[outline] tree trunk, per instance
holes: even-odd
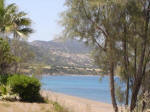
[[[114,79],[114,64],[115,63],[111,62],[110,67],[110,89],[112,102],[113,107],[115,112],[118,112],[118,107],[116,102],[115,93]]]
[[[126,100],[125,105],[128,105],[129,91],[129,68],[128,70],[129,66],[129,62],[128,55],[128,50],[127,37],[127,31],[126,24],[124,24],[124,34],[123,43],[124,57],[123,66],[124,64],[124,74],[126,78]]]
[[[136,78],[137,72],[137,43],[135,43],[135,47],[134,52],[135,56],[134,54],[134,71],[135,73],[134,72],[135,76],[135,80],[137,77]]]
[[[17,75],[18,71],[18,63],[16,63],[14,67],[14,73],[16,73]]]
[[[146,104],[144,100],[142,103],[142,112],[144,112]]]
[[[18,45],[18,41],[19,41],[17,37],[17,35],[14,31],[13,36],[12,46],[13,54],[18,57],[18,49],[17,51],[18,47],[17,49]],[[14,66],[14,72],[17,73],[18,73],[18,62],[16,62]]]
[[[141,49],[142,47],[141,51],[141,55],[139,64],[138,68],[137,77],[135,81],[133,86],[133,90],[132,95],[130,108],[131,112],[133,111],[136,105],[137,99],[138,94],[141,86],[142,81],[144,77],[145,73],[143,73],[144,67],[143,67],[145,59],[145,54],[147,46],[147,40],[148,32],[149,18],[149,10],[146,15],[145,28],[145,36],[143,38],[143,42],[141,44]],[[149,3],[148,10],[150,7],[150,1]]]
[[[141,86],[142,78],[142,77],[138,79],[137,79],[134,84],[133,89],[132,95],[130,108],[131,112],[133,111],[136,105],[137,99],[138,94]]]
[[[141,51],[141,56],[139,65],[136,79],[134,82],[132,95],[130,108],[132,112],[134,108],[135,108],[137,100],[137,96],[140,89],[143,78],[145,74],[145,72],[143,76],[143,67],[145,54],[146,46],[146,40],[145,40],[142,46],[143,46],[142,53]]]
[[[143,99],[142,104],[142,112],[144,112],[146,105],[146,103]],[[145,88],[143,88],[143,96],[145,92]]]
[[[128,77],[126,85],[126,100],[125,105],[127,105],[128,107],[129,102],[128,98],[129,100],[129,77]]]

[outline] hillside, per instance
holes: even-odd
[[[44,63],[56,66],[60,66],[61,65],[66,66],[70,66],[87,67],[93,67],[93,61],[94,60],[90,59],[89,51],[90,53],[90,48],[86,46],[85,45],[85,44],[76,40],[71,40],[65,41],[56,40],[52,41],[34,41],[30,43],[31,46],[36,55],[36,60],[40,62],[44,62]]]
[[[35,58],[35,63],[42,63],[46,65],[50,65],[51,67],[51,72],[53,72],[66,73],[66,69],[70,71],[67,72],[68,74],[73,73],[78,74],[82,73],[86,74],[88,73],[92,74],[93,69],[97,68],[94,64],[92,58],[90,58],[90,54],[91,48],[85,45],[84,43],[77,40],[71,40],[63,41],[59,39],[51,41],[34,41],[29,43],[32,49],[33,52],[34,50]],[[50,72],[48,69],[47,72]],[[88,70],[88,71],[86,70],[87,68]],[[88,72],[85,72],[86,71]]]

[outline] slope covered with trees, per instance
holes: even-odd
[[[47,41],[49,42],[43,41],[34,41],[30,43],[30,44],[35,52],[37,61],[43,60],[47,65],[48,64],[60,66],[58,65],[78,66],[83,66],[81,67],[88,66],[86,67],[94,66],[90,63],[92,63],[92,59],[89,58],[90,48],[86,47],[83,43],[76,40],[72,40],[64,42],[64,41],[55,40],[53,41]],[[44,56],[45,58],[43,58]],[[44,60],[45,59],[45,62]]]
[[[87,47],[83,42],[76,40],[67,40],[65,41],[61,39],[55,39],[57,40],[49,41],[35,41],[28,43],[32,52],[34,53],[34,57],[33,62],[35,64],[41,64],[41,63],[46,66],[49,66],[50,68],[46,70],[43,70],[50,74],[56,73],[57,75],[58,73],[65,74],[88,74],[92,75],[100,73],[98,72],[100,71],[94,63],[94,60],[91,58],[90,53],[92,48],[91,47]]]

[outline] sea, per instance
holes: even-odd
[[[73,76],[69,75],[59,76],[60,75],[53,76],[47,75],[43,75],[41,79],[42,87],[43,90],[48,90],[56,92],[61,93],[68,95],[75,96],[92,100],[107,103],[111,103],[110,91],[109,86],[109,77],[106,76],[102,78],[101,76],[87,76],[75,75]]]

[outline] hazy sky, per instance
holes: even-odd
[[[29,17],[33,20],[33,24],[32,27],[35,31],[35,33],[30,36],[29,41],[38,40],[47,40],[45,41],[51,40],[58,34],[60,33],[62,28],[61,27],[58,23],[58,20],[60,20],[60,14],[64,9],[65,11],[65,5],[64,7],[65,0],[6,0],[8,4],[9,3],[16,3],[19,7],[19,9],[24,11],[28,13]]]

